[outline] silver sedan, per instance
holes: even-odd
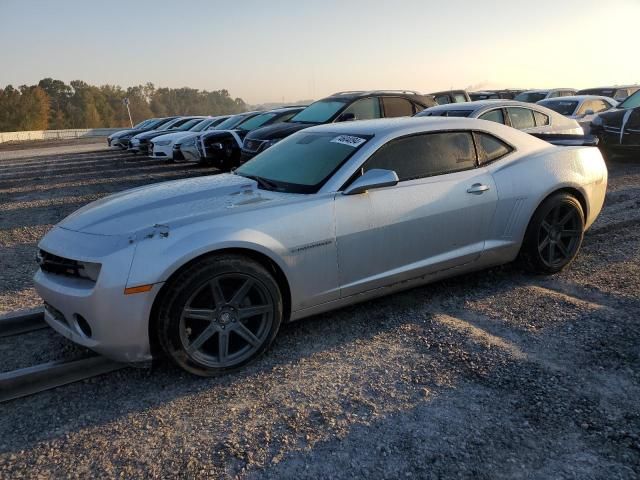
[[[187,370],[200,375],[220,374],[246,365],[269,347],[281,324],[443,278],[520,259],[529,271],[550,275],[565,268],[577,255],[585,231],[599,215],[605,196],[608,173],[599,150],[592,147],[557,147],[499,123],[463,118],[407,118],[323,125],[300,131],[275,145],[232,173],[155,184],[116,194],[85,206],[54,227],[39,243],[39,269],[35,276],[36,289],[45,301],[45,319],[54,329],[71,340],[117,360],[142,361],[163,353]]]
[[[456,104],[451,104],[432,107],[420,112],[415,116],[438,116],[476,118],[500,123],[531,134],[554,134],[583,135],[583,130],[578,122],[574,119],[570,119],[544,106],[511,100],[493,99]]]
[[[590,133],[590,125],[593,120],[598,114],[617,107],[618,102],[611,98],[602,96],[590,95],[577,95],[543,100],[537,103],[554,111],[578,122],[586,133]]]

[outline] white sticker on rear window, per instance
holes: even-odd
[[[350,146],[355,148],[359,146],[367,140],[356,136],[345,135],[341,135],[336,137],[331,140],[332,143],[337,143]]]

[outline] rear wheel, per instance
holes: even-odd
[[[164,351],[181,367],[197,375],[211,376],[235,370],[253,361],[269,347],[278,332],[283,314],[282,299],[277,283],[268,271],[261,265],[243,256],[224,255],[206,258],[183,272],[169,285],[166,297],[159,309],[157,324],[158,340]]]
[[[572,262],[579,251],[584,235],[584,213],[580,202],[573,196],[567,193],[557,193],[546,199],[536,211],[527,229],[520,256],[528,270],[540,274],[551,274],[559,272]]]

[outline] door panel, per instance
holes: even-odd
[[[627,122],[623,125],[624,131],[622,138],[622,144],[626,146],[640,146],[640,108],[635,108],[629,115]]]
[[[373,190],[361,195],[347,196],[336,194],[336,233],[341,297],[347,296],[471,262],[480,257],[496,205],[497,194],[493,178],[486,169],[482,168],[403,182],[394,187]],[[487,186],[488,190],[472,193],[467,192],[475,185]]]

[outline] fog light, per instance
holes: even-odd
[[[74,317],[79,328],[83,335],[88,338],[91,338],[92,334],[92,330],[89,324],[86,319],[82,316],[78,314],[74,314]]]

